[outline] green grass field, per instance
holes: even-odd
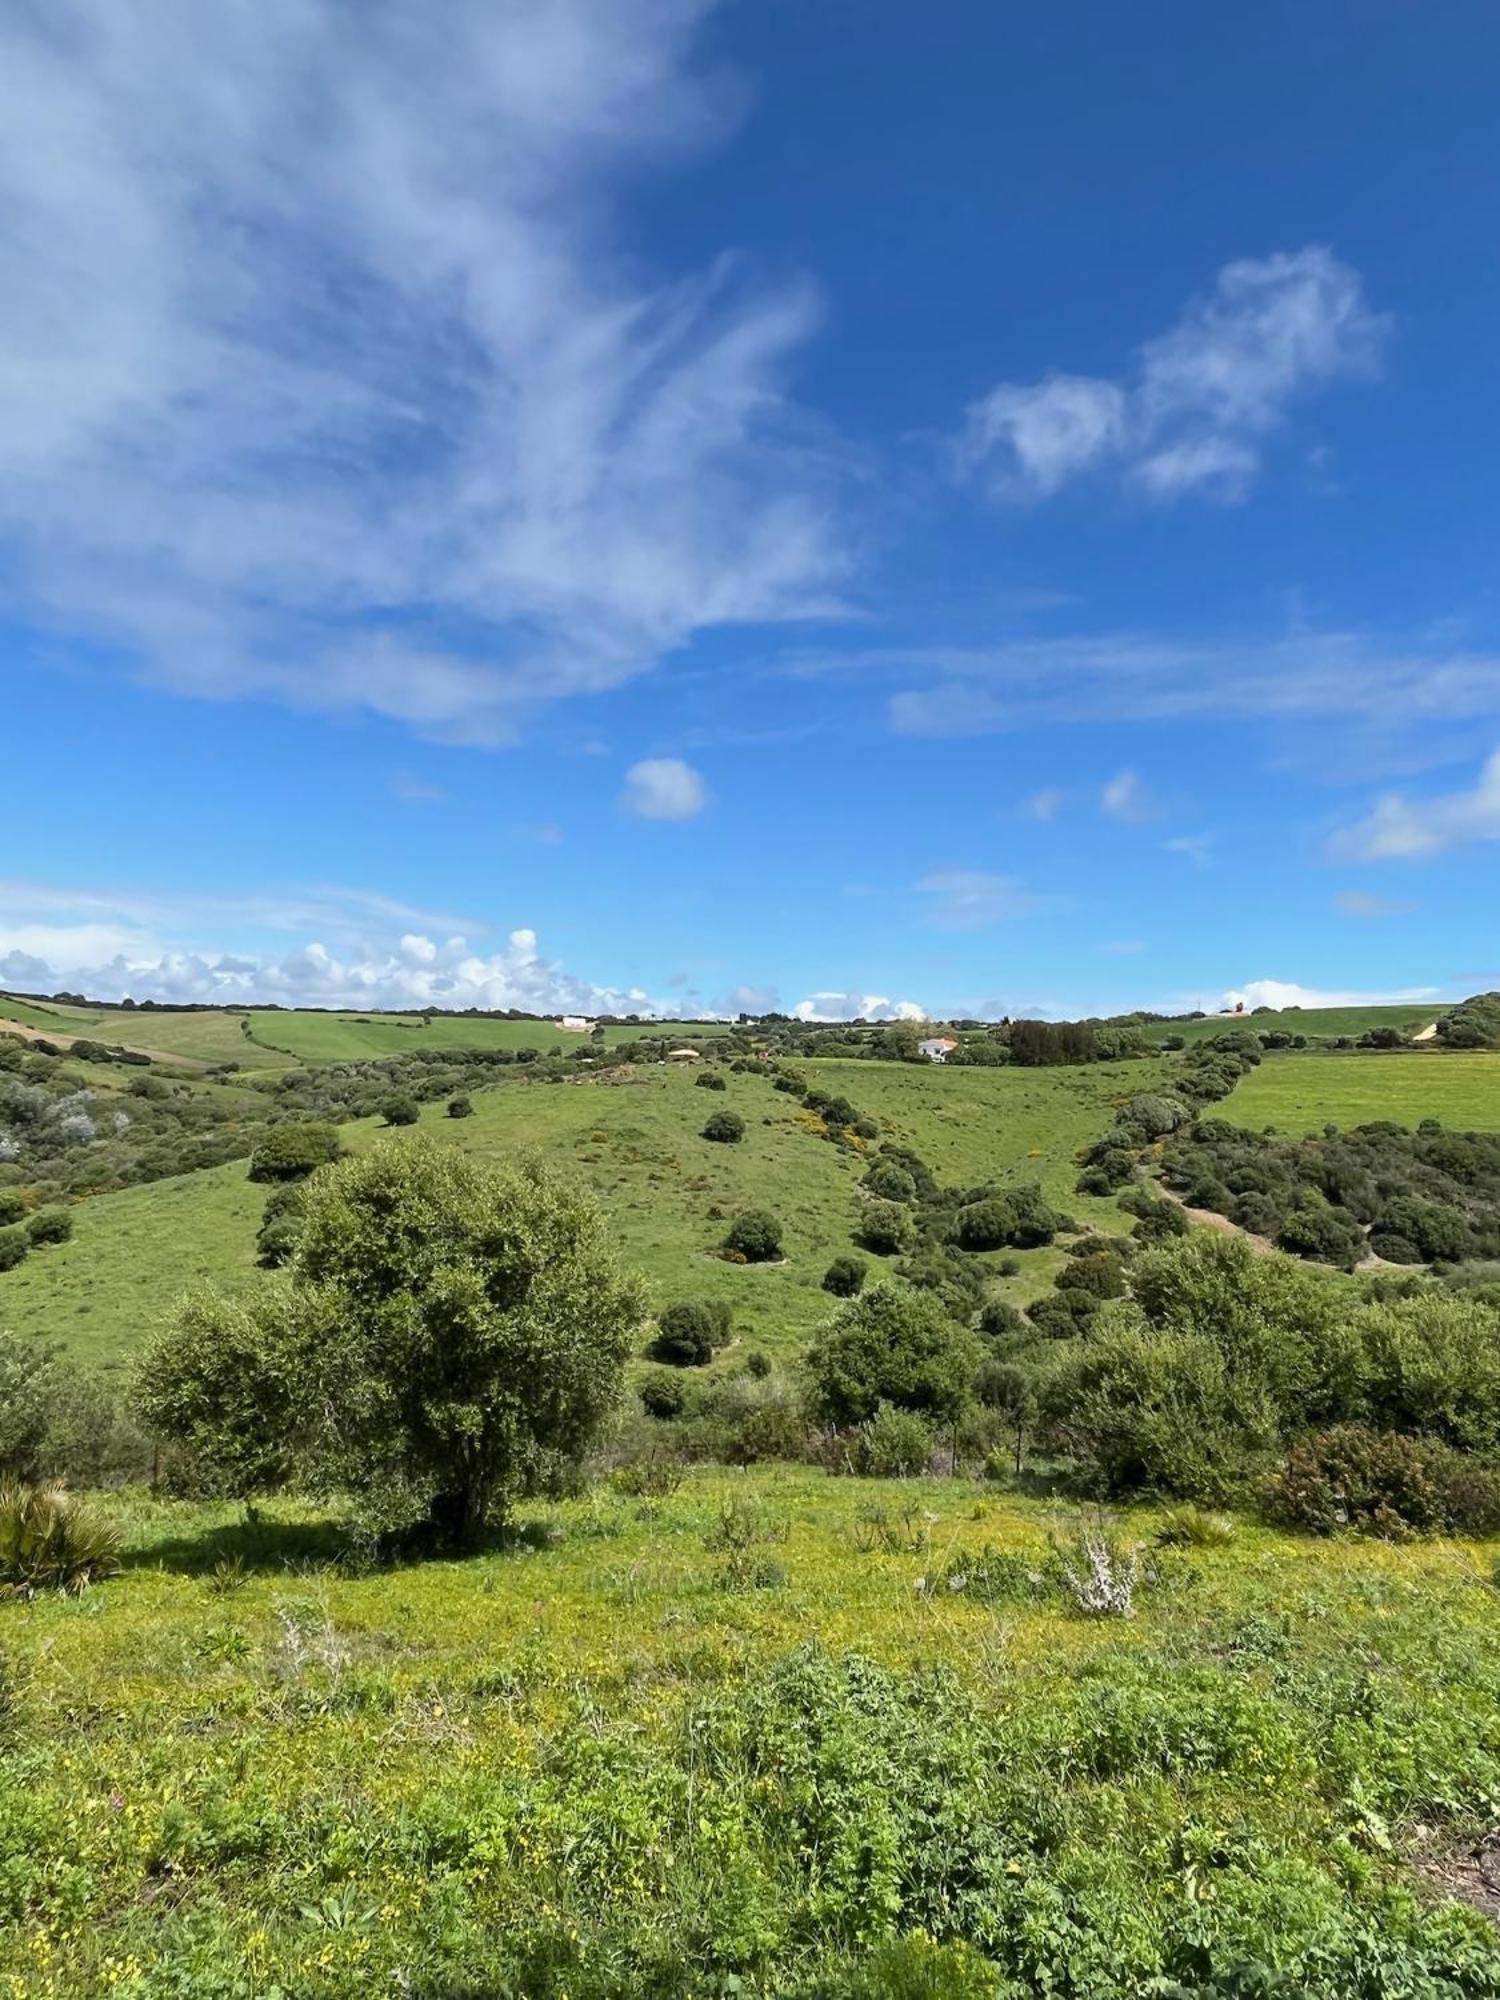
[[[439,1015],[424,1023],[421,1015],[219,1010],[137,1010],[21,1001],[0,994],[0,1015],[45,1033],[88,1036],[206,1064],[234,1062],[251,1071],[407,1054],[418,1049],[464,1050],[498,1048],[573,1051],[586,1038],[558,1029],[552,1021],[514,1021]],[[728,1032],[723,1022],[610,1026],[605,1040],[613,1045],[647,1034],[679,1035],[694,1041]]]
[[[1378,1027],[1394,1027],[1406,1033],[1419,1032],[1435,1021],[1452,1002],[1426,1002],[1325,1009],[1294,1009],[1236,1016],[1212,1015],[1202,1019],[1150,1023],[1143,1029],[1148,1039],[1158,1043],[1172,1036],[1182,1036],[1189,1045],[1244,1026],[1256,1031],[1277,1029],[1318,1039],[1353,1036]]]
[[[759,1077],[734,1075],[724,1095],[697,1089],[693,1070],[658,1065],[545,1086],[514,1077],[473,1095],[474,1116],[455,1122],[429,1104],[417,1129],[491,1159],[529,1151],[579,1175],[596,1189],[626,1258],[647,1275],[658,1303],[694,1296],[725,1298],[734,1308],[741,1344],[795,1353],[831,1307],[820,1280],[832,1257],[855,1249],[857,1157],[808,1132],[796,1102]],[[206,1277],[233,1283],[253,1276],[254,1238],[266,1196],[237,1162],[78,1203],[72,1241],[40,1250],[0,1279],[0,1326],[62,1339],[82,1359],[105,1366],[128,1360],[184,1287]],[[916,1145],[945,1181],[1038,1179],[1052,1198],[1086,1225],[1126,1227],[1114,1203],[1073,1195],[1074,1152],[1108,1123],[1115,1102],[1161,1075],[1154,1063],[1043,1071],[917,1069],[906,1065],[855,1061],[807,1064],[807,1073],[877,1117],[893,1139]],[[786,1224],[786,1262],[772,1268],[735,1268],[710,1255],[730,1216],[743,1207],[767,1207]],[[1023,1253],[1021,1276],[998,1284],[1004,1295],[1023,1301],[1045,1288],[1062,1253],[1049,1249]],[[715,1145],[699,1136],[708,1112],[727,1103],[745,1115],[748,1133],[739,1145]],[[345,1143],[356,1151],[380,1139],[402,1144],[407,1135],[366,1120],[345,1128]]]
[[[470,1559],[345,1574],[336,1523],[294,1503],[271,1503],[251,1527],[237,1509],[108,1496],[127,1529],[126,1573],[86,1594],[0,1608],[0,1647],[12,1678],[0,1782],[0,1994],[75,1996],[522,1996],[545,2000],[676,2000],[730,1994],[1014,2000],[1035,1993],[1124,2000],[1258,1960],[1286,1971],[1288,1995],[1417,1994],[1452,2000],[1500,1992],[1500,1942],[1482,1918],[1427,1885],[1450,1834],[1491,1826],[1500,1788],[1500,1597],[1488,1580],[1494,1549],[1450,1544],[1303,1543],[1242,1524],[1228,1545],[1171,1558],[1126,1621],[1083,1618],[1057,1585],[1035,1601],[1013,1579],[1045,1564],[1061,1512],[954,1480],[869,1484],[784,1468],[693,1475],[675,1495],[641,1503],[604,1487],[526,1518],[525,1539]],[[1128,1532],[1149,1539],[1155,1517],[1136,1511]]]
[[[1434,1117],[1453,1129],[1500,1130],[1500,1052],[1453,1052],[1330,1054],[1289,1051],[1270,1053],[1215,1110],[1218,1115],[1257,1131],[1269,1125],[1287,1133],[1319,1131],[1327,1122],[1346,1127],[1382,1119],[1413,1127],[1426,1117]]]

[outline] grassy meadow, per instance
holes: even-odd
[[[345,1147],[356,1152],[378,1141],[402,1144],[414,1129],[489,1159],[532,1153],[578,1174],[596,1190],[625,1259],[646,1274],[658,1304],[686,1295],[725,1299],[734,1309],[740,1344],[791,1356],[832,1307],[820,1281],[832,1257],[854,1251],[860,1157],[821,1139],[798,1103],[755,1075],[733,1075],[725,1094],[697,1089],[692,1068],[654,1065],[545,1086],[514,1076],[473,1094],[474,1116],[450,1121],[440,1103],[424,1106],[418,1127],[393,1132],[371,1119],[343,1127]],[[254,1276],[254,1242],[266,1195],[238,1162],[89,1199],[74,1206],[74,1236],[0,1275],[0,1327],[59,1339],[83,1361],[104,1366],[128,1362],[181,1290],[204,1279],[235,1283]],[[1159,1072],[1149,1063],[1071,1070],[919,1070],[900,1064],[825,1061],[804,1065],[809,1077],[874,1114],[892,1138],[917,1146],[944,1180],[1034,1180],[1082,1221],[1121,1228],[1124,1220],[1112,1202],[1072,1195],[1075,1150],[1107,1122],[1114,1104]],[[734,1212],[767,1207],[786,1225],[785,1261],[768,1267],[732,1267],[711,1254]],[[996,1287],[1019,1300],[1044,1289],[1062,1253],[1051,1248],[1021,1253],[1022,1275]],[[715,1145],[700,1136],[707,1115],[728,1103],[746,1117],[746,1137],[737,1145]]]
[[[1287,1134],[1319,1131],[1327,1122],[1346,1127],[1386,1119],[1412,1128],[1429,1116],[1456,1130],[1500,1131],[1500,1052],[1435,1050],[1422,1052],[1371,1052],[1331,1054],[1275,1050],[1241,1080],[1215,1114],[1256,1131],[1270,1125]]]
[[[690,1475],[678,1491],[641,1501],[606,1487],[523,1517],[521,1535],[469,1560],[365,1571],[342,1560],[337,1523],[285,1502],[247,1522],[236,1508],[124,1499],[126,1572],[76,1600],[50,1597],[0,1610],[6,1749],[0,1757],[0,1995],[31,1996],[507,1995],[576,2000],[697,1994],[1128,1997],[1245,1994],[1482,1996],[1500,1993],[1500,1947],[1490,1926],[1451,1891],[1473,1885],[1432,1825],[1488,1826],[1500,1802],[1500,1606],[1489,1547],[1307,1543],[1242,1525],[1224,1546],[1151,1557],[1129,1620],[1086,1618],[1054,1584],[1048,1536],[1072,1525],[1059,1510],[954,1481],[869,1484],[785,1469]],[[1257,1964],[1285,1973],[1284,1987],[1200,1983],[1205,1970]],[[1138,1510],[1128,1530],[1148,1544],[1159,1517]]]
[[[1236,1028],[1247,1027],[1257,1032],[1279,1030],[1320,1040],[1346,1036],[1355,1037],[1374,1028],[1393,1027],[1407,1034],[1419,1033],[1434,1022],[1453,1002],[1427,1001],[1422,1002],[1312,1009],[1296,1008],[1242,1015],[1209,1015],[1201,1019],[1150,1022],[1142,1029],[1148,1039],[1157,1043],[1180,1035],[1190,1046]]]

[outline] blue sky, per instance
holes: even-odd
[[[1498,15],[1485,4],[1160,5],[631,0],[168,4],[138,15],[65,3],[14,7],[0,25],[0,640],[7,720],[0,980],[116,996],[354,1004],[1060,1013],[1270,997],[1452,995],[1499,983],[1500,675],[1494,560]]]

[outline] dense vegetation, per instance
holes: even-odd
[[[1174,1054],[1115,1061],[1009,1023],[1003,1056],[929,1070],[858,1029],[859,1064],[794,1053],[804,1028],[723,1035],[717,1060],[682,1066],[585,1036],[567,1057],[441,1050],[219,1080],[22,1050],[0,1072],[61,1101],[83,1086],[115,1101],[231,1108],[231,1164],[77,1200],[50,1177],[50,1136],[0,1175],[0,1226],[27,1239],[0,1299],[61,1302],[76,1268],[88,1303],[123,1280],[93,1219],[130,1209],[160,1311],[171,1234],[224,1202],[239,1248],[190,1293],[107,1382],[43,1337],[0,1334],[0,1660],[0,1993],[562,1995],[1016,1996],[1445,2000],[1500,1992],[1477,1847],[1500,1796],[1500,1601],[1483,1544],[1500,1520],[1500,1139],[1387,1120],[1296,1140],[1235,1129],[1223,1115],[1275,1035],[1236,1023]],[[1188,1225],[1220,1192],[1273,1202],[1285,1255]],[[1371,1050],[1298,1059],[1366,1079],[1484,1058]],[[64,1490],[150,1471],[157,1494]],[[1384,1243],[1400,1270],[1336,1270]],[[651,1294],[615,1262],[616,1241],[649,1271]]]
[[[1297,1140],[1248,1132],[1217,1119],[1206,1119],[1169,1142],[1161,1156],[1162,1177],[1192,1206],[1211,1210],[1291,1251],[1349,1269],[1369,1254],[1404,1266],[1500,1257],[1500,1134],[1450,1132],[1431,1119],[1412,1132],[1386,1121]]]

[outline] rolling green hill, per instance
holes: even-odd
[[[1257,1130],[1269,1125],[1288,1133],[1313,1132],[1330,1122],[1345,1127],[1385,1119],[1410,1127],[1431,1116],[1455,1129],[1500,1130],[1500,1052],[1443,1052],[1435,1050],[1420,1052],[1375,1052],[1336,1054],[1289,1051],[1270,1052],[1215,1110],[1217,1116]]]
[[[1150,1022],[1142,1027],[1147,1039],[1158,1045],[1180,1035],[1189,1045],[1244,1027],[1256,1032],[1276,1030],[1320,1040],[1359,1035],[1374,1028],[1391,1027],[1412,1035],[1432,1024],[1452,1002],[1424,1002],[1321,1009],[1292,1009],[1240,1015],[1211,1015],[1196,1019]]]
[[[724,1095],[695,1088],[692,1070],[653,1065],[546,1086],[515,1076],[473,1095],[474,1116],[450,1121],[440,1105],[425,1106],[417,1129],[491,1159],[528,1151],[578,1174],[597,1190],[627,1258],[645,1273],[660,1304],[682,1296],[719,1297],[733,1304],[742,1343],[787,1352],[799,1348],[830,1307],[820,1279],[832,1257],[854,1250],[859,1157],[813,1135],[797,1102],[757,1076],[732,1075]],[[85,1360],[107,1364],[133,1353],[182,1288],[205,1277],[233,1282],[253,1274],[254,1240],[266,1194],[237,1162],[80,1202],[72,1241],[37,1252],[0,1279],[0,1325],[62,1339]],[[1073,1195],[1074,1152],[1107,1124],[1114,1104],[1161,1072],[1153,1062],[1050,1071],[942,1070],[855,1060],[805,1064],[806,1073],[875,1116],[889,1136],[922,1152],[944,1182],[1038,1179],[1055,1202],[1089,1225],[1125,1227],[1113,1203]],[[737,1209],[770,1208],[787,1227],[786,1262],[770,1268],[735,1268],[710,1254]],[[743,1112],[748,1132],[740,1145],[715,1145],[699,1136],[708,1113],[727,1103]],[[1002,1288],[1020,1300],[1046,1287],[1059,1252],[1025,1252],[1022,1274]],[[410,1138],[368,1119],[343,1128],[350,1149]]]
[[[551,1020],[511,1020],[459,1015],[328,1013],[313,1010],[133,1009],[27,1001],[0,994],[0,1016],[47,1034],[89,1037],[207,1064],[234,1062],[247,1070],[284,1069],[293,1065],[340,1062],[407,1054],[417,1049],[467,1050],[499,1048],[573,1051],[583,1043],[584,1036],[559,1029]],[[725,1022],[672,1022],[610,1026],[604,1037],[612,1046],[650,1034],[696,1041],[728,1032]]]

